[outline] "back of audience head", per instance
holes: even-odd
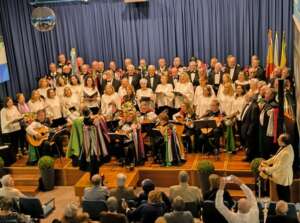
[[[220,182],[220,177],[216,174],[212,174],[209,176],[210,190],[217,189],[219,188]]]
[[[97,186],[101,185],[101,176],[98,174],[94,174],[96,175],[93,175],[91,179],[91,183],[95,186]]]
[[[249,200],[245,199],[246,198],[241,198],[238,202],[238,210],[239,212],[244,214],[249,212],[250,208],[251,208],[251,204],[250,204]]]
[[[125,174],[121,173],[120,172],[117,176],[117,186],[120,187],[125,187],[126,180],[127,178]]]
[[[142,188],[145,193],[149,193],[149,192],[154,190],[155,188],[155,186],[152,180],[150,179],[144,179],[141,184]]]
[[[112,196],[108,198],[106,203],[108,210],[108,211],[112,212],[116,212],[118,209],[118,201],[116,197]]]
[[[162,202],[162,195],[160,191],[154,190],[152,191],[150,191],[148,197],[148,203],[155,204],[163,203]]]
[[[10,174],[6,174],[8,175],[4,175],[1,179],[1,182],[2,186],[7,187],[13,187],[14,185],[14,181],[11,175]]]
[[[284,200],[279,200],[276,204],[276,208],[275,208],[277,216],[278,215],[286,215],[288,211],[288,206],[287,202],[283,201]]]
[[[189,177],[188,173],[185,171],[180,171],[179,174],[179,183],[188,183]]]
[[[185,209],[185,204],[183,199],[181,198],[183,197],[178,196],[176,197],[175,197],[172,203],[172,207],[174,211],[184,211]]]

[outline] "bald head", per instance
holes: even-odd
[[[238,202],[238,210],[239,212],[244,214],[248,213],[251,207],[251,205],[249,201],[250,200],[244,199],[246,198],[241,198]]]

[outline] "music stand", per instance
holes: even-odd
[[[154,121],[153,123],[151,122],[149,123],[142,123],[141,126],[141,131],[144,132],[149,132],[155,127],[156,123]]]
[[[205,128],[207,129],[212,128],[216,128],[217,126],[216,121],[212,119],[199,119],[201,120],[197,120],[193,121],[194,124],[194,128],[197,129],[201,129]]]
[[[117,129],[119,123],[119,119],[115,120],[108,121],[106,122],[108,129],[113,132]]]
[[[116,141],[116,140],[121,141],[129,140],[128,136],[125,134],[110,133],[107,134],[110,136],[111,140]]]

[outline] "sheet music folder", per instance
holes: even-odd
[[[129,140],[128,136],[125,134],[110,133],[108,133],[108,134],[113,141],[118,140],[122,141],[127,140]]]
[[[193,121],[194,125],[195,130],[196,129],[209,128],[216,128],[217,126],[216,121],[212,119],[200,119],[202,120],[197,120]]]

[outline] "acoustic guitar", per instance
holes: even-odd
[[[26,139],[28,143],[35,147],[37,147],[41,146],[43,142],[49,139],[49,137],[50,133],[54,133],[54,136],[58,133],[63,131],[66,129],[67,125],[63,125],[63,126],[55,128],[49,128],[45,126],[39,127],[41,128],[35,128],[34,131],[38,132],[41,136],[42,137],[38,138],[36,136],[28,134],[26,134]],[[55,137],[50,137],[53,138],[49,141],[53,141],[51,140]]]

